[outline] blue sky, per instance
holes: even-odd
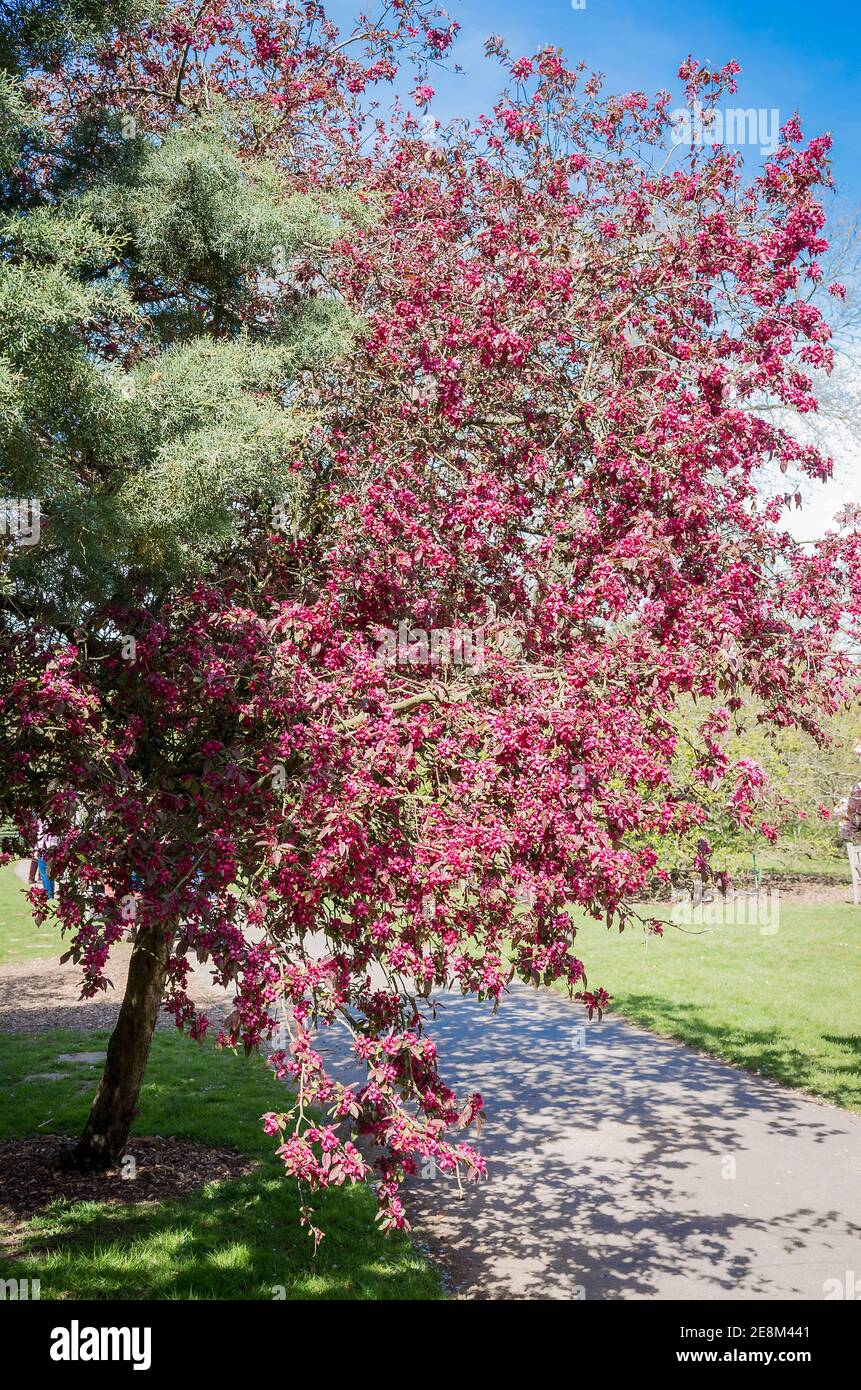
[[[490,33],[501,33],[514,53],[529,53],[548,43],[562,48],[567,55],[605,73],[610,91],[676,89],[678,64],[688,53],[718,65],[734,57],[742,66],[737,104],[743,107],[778,109],[781,121],[798,109],[808,134],[830,131],[835,138],[834,167],[841,193],[852,205],[861,203],[861,88],[861,8],[856,0],[723,0],[719,3],[693,0],[683,6],[670,0],[585,0],[584,10],[574,10],[570,0],[448,0],[447,11],[462,25],[454,57],[465,69],[463,76],[437,75],[433,113],[442,119],[455,115],[475,116],[491,106],[498,87],[498,66],[483,56],[483,42]],[[342,27],[361,6],[348,0],[335,0],[326,7]]]
[[[585,0],[585,9],[574,9],[569,0],[440,0],[462,27],[451,59],[465,69],[461,75],[436,72],[430,79],[437,92],[430,111],[442,121],[454,116],[474,117],[491,108],[499,88],[499,64],[484,57],[484,40],[492,33],[501,34],[516,57],[548,44],[561,48],[567,57],[604,73],[608,91],[644,90],[649,93],[665,88],[681,101],[678,66],[689,53],[716,66],[733,58],[740,63],[739,92],[725,105],[778,111],[781,123],[798,110],[807,136],[829,132],[834,140],[833,169],[844,213],[861,205],[861,0],[721,0],[721,4],[695,0],[681,6],[677,0]],[[824,532],[840,505],[861,497],[861,455],[857,441],[829,431],[826,446],[835,458],[835,478],[829,485],[806,489],[804,508],[786,520],[799,539],[809,539]],[[343,30],[361,6],[357,0],[328,0],[327,9]],[[761,165],[758,149],[742,150],[748,168]]]

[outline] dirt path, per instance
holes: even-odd
[[[112,948],[107,974],[114,986],[96,999],[80,1000],[80,973],[72,964],[61,966],[59,960],[60,946],[56,953],[0,967],[0,1032],[40,1032],[55,1029],[111,1030],[114,1026],[125,989],[131,945],[119,944]],[[213,1020],[219,1020],[230,1012],[232,995],[212,983],[210,968],[192,963],[189,994],[196,1003],[207,1007]],[[14,863],[14,872],[23,883],[27,884],[29,860]],[[160,1029],[175,1029],[174,1018],[162,1012],[157,1024]]]
[[[60,966],[56,959],[38,959],[0,967],[0,1032],[41,1032],[56,1029],[111,1030],[115,1024],[124,992],[131,950],[130,946],[120,945],[113,948],[108,973],[114,987],[92,1000],[80,1000],[80,975],[72,965]],[[214,986],[205,967],[193,970],[189,992],[196,1003],[206,1006],[213,1021],[227,1015],[232,1006],[227,992]],[[156,1026],[161,1029],[175,1029],[174,1018],[162,1012]]]

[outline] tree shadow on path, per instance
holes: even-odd
[[[861,1267],[861,1118],[831,1109],[611,1017],[585,1025],[581,1010],[553,993],[514,988],[495,1017],[482,1003],[452,995],[442,996],[440,1014],[433,1026],[445,1078],[464,1090],[482,1090],[489,1115],[479,1146],[488,1160],[489,1179],[459,1196],[451,1179],[428,1170],[409,1184],[410,1214],[416,1231],[447,1268],[455,1288],[469,1298],[588,1299],[822,1299],[824,1281]],[[331,1058],[338,1044],[321,1040]]]

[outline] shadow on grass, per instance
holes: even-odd
[[[683,1004],[644,994],[619,993],[614,1002],[614,1012],[657,1033],[675,1038],[697,1049],[782,1083],[850,1109],[861,1110],[861,1036],[854,1034],[822,1033],[823,1040],[836,1048],[845,1049],[845,1053],[815,1056],[795,1046],[789,1036],[769,1030],[753,1029],[745,1025],[718,1024],[695,1005]],[[823,1073],[829,1080],[823,1085]]]
[[[311,1241],[300,1227],[295,1185],[273,1171],[269,1170],[234,1181],[211,1184],[183,1201],[129,1205],[54,1202],[21,1235],[16,1258],[0,1262],[3,1278],[40,1278],[42,1299],[65,1298],[139,1300],[190,1299],[197,1300],[348,1299],[353,1300],[434,1299],[442,1296],[437,1275],[411,1249],[406,1239],[395,1236],[383,1241],[374,1229],[372,1200],[366,1191],[345,1189],[328,1194],[318,1204],[319,1221],[327,1233],[313,1261]]]
[[[156,1034],[128,1152],[134,1154],[136,1136],[174,1137],[254,1156],[261,1166],[246,1177],[210,1183],[184,1196],[145,1203],[46,1199],[36,1218],[6,1236],[8,1258],[0,1262],[0,1278],[39,1278],[42,1299],[271,1299],[276,1288],[288,1299],[414,1300],[442,1298],[440,1277],[401,1234],[383,1235],[375,1219],[376,1203],[366,1185],[333,1189],[312,1199],[317,1223],[326,1233],[314,1261],[312,1242],[299,1224],[299,1200],[295,1181],[286,1177],[259,1122],[262,1112],[284,1107],[288,1093],[258,1059],[221,1054],[174,1034]],[[73,1135],[81,1131],[100,1068],[62,1062],[59,1057],[104,1047],[107,1035],[60,1031],[37,1036],[0,1034],[0,1136],[15,1138],[45,1133]]]

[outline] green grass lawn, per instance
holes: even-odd
[[[749,851],[732,851],[718,850],[715,855],[715,868],[725,869],[734,877],[753,874],[754,867],[762,875],[774,874],[831,880],[837,883],[851,884],[851,870],[845,849],[834,848],[830,851],[820,845],[783,839],[773,846],[765,844],[757,850],[755,856]]]
[[[243,1179],[213,1183],[178,1201],[153,1204],[57,1203],[29,1224],[19,1256],[0,1261],[0,1278],[40,1278],[42,1298],[268,1299],[279,1285],[290,1299],[431,1299],[443,1297],[438,1275],[401,1235],[382,1235],[375,1222],[375,1202],[368,1187],[333,1189],[315,1201],[325,1235],[312,1268],[310,1239],[299,1226],[296,1183],[285,1178],[273,1154],[274,1142],[261,1134],[259,1118],[264,1111],[284,1107],[284,1090],[257,1060],[216,1053],[213,1046],[200,1047],[176,1033],[157,1033],[141,1097],[141,1115],[132,1134],[173,1136],[260,1156],[260,1170]],[[104,1051],[108,1034],[60,1031],[30,1036],[0,1034],[0,1138],[79,1133],[98,1080],[99,1068],[57,1061],[60,1053]],[[0,965],[59,955],[64,948],[51,919],[37,928],[12,865],[0,869]],[[62,1072],[63,1079],[31,1079]]]
[[[30,906],[25,897],[27,885],[18,878],[11,864],[0,869],[0,965],[16,963],[32,958],[43,958],[58,957],[64,949],[58,928],[50,918],[40,927],[35,926]]]
[[[751,881],[755,871],[764,876],[773,875],[806,878],[851,884],[851,873],[846,847],[838,844],[831,838],[807,838],[788,833],[772,844],[759,837],[757,844],[744,847],[717,844],[712,862],[715,870],[726,870],[733,879]],[[662,846],[662,864],[668,868],[676,868],[686,874],[690,871],[690,856],[688,848]]]
[[[758,926],[679,927],[668,922],[664,936],[644,938],[639,929],[617,933],[589,920],[578,930],[577,951],[586,966],[590,987],[603,985],[613,996],[612,1009],[653,1030],[851,1110],[861,1111],[861,909],[851,905],[806,903],[782,899],[775,933],[762,935]],[[665,919],[671,915],[668,904],[647,911]]]
[[[438,1276],[402,1235],[382,1235],[374,1221],[375,1199],[367,1187],[333,1189],[316,1200],[318,1223],[327,1232],[312,1267],[310,1238],[299,1228],[297,1190],[273,1156],[274,1142],[260,1133],[259,1115],[284,1104],[284,1091],[259,1062],[201,1047],[174,1033],[158,1033],[141,1097],[141,1112],[128,1149],[134,1153],[134,1134],[176,1136],[260,1156],[260,1168],[246,1178],[212,1183],[176,1201],[116,1205],[88,1202],[56,1202],[30,1222],[15,1258],[0,1260],[0,1278],[39,1278],[42,1299],[272,1299],[274,1288],[283,1287],[287,1299],[413,1300],[443,1297]],[[105,1049],[107,1034],[59,1031],[36,1036],[0,1035],[0,1137],[21,1137],[41,1133],[75,1134],[81,1129],[98,1076],[98,1068],[57,1061],[59,1054]],[[25,1079],[51,1072],[64,1072],[62,1081]]]

